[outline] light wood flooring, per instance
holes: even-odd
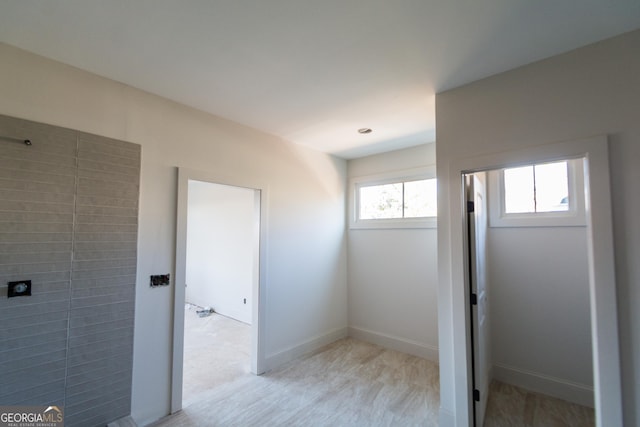
[[[155,426],[323,426],[422,426],[437,425],[439,398],[438,365],[420,358],[352,339],[346,338],[331,344],[322,349],[260,376],[247,374],[200,394],[197,401],[193,401],[180,412],[157,422]]]
[[[183,407],[187,407],[193,402],[199,400],[202,393],[246,376],[250,376],[250,352],[251,326],[238,321],[215,313],[205,317],[199,317],[196,312],[201,308],[187,303],[185,310],[184,358],[183,371]]]
[[[559,427],[563,426],[586,427],[595,426],[594,409],[540,394],[527,391],[512,385],[493,381],[490,387],[489,398],[487,405],[487,412],[485,420],[485,427],[505,427],[516,426],[539,427]]]
[[[195,331],[192,342],[185,335],[185,361],[190,350],[201,356],[190,360],[185,367],[185,383],[193,379],[194,384],[185,384],[184,410],[152,425],[184,427],[221,426],[438,426],[439,388],[438,365],[430,361],[349,338],[343,339],[261,376],[252,375],[249,371],[248,341],[250,327],[218,315],[198,319],[194,310],[191,325]],[[528,392],[513,386],[493,382],[485,422],[486,427],[529,426],[593,426],[593,410],[559,400]],[[239,358],[226,367],[222,365],[224,359]],[[231,350],[227,356],[213,354],[226,348]],[[222,339],[217,344],[207,342],[214,338]],[[203,344],[210,346],[208,351],[201,349]],[[225,333],[224,325],[232,327]],[[242,325],[247,332],[243,336]]]

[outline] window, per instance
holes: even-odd
[[[568,198],[569,190],[567,161],[533,165],[507,169],[503,170],[505,214],[520,213],[558,212],[568,210]]]
[[[359,187],[359,219],[369,220],[378,219],[423,218],[436,216],[437,209],[436,204],[436,179],[424,179],[419,180],[386,184],[365,186]]]
[[[437,201],[436,180],[432,173],[422,173],[414,175],[365,177],[352,180],[352,205],[351,228],[434,227],[437,213]]]
[[[563,160],[502,169],[498,171],[491,171],[489,175],[490,185],[489,197],[491,209],[490,218],[490,226],[541,226],[584,225],[584,197],[582,160]]]

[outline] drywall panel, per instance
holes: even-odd
[[[348,306],[350,335],[437,361],[437,259],[436,255],[437,237],[436,229],[349,229],[348,260],[349,265]],[[415,147],[348,161],[348,173],[350,178],[421,168],[435,164],[435,144],[426,144]]]
[[[423,168],[429,166],[435,166],[436,160],[436,144],[425,140],[425,144],[400,150],[390,151],[385,153],[354,159],[348,160],[348,172],[349,178],[380,174],[391,172]]]
[[[254,270],[257,238],[255,231],[256,217],[255,190],[199,181],[190,181],[188,187],[187,250],[185,298],[187,302],[203,307],[210,307],[218,313],[251,325],[252,305],[252,288],[255,274]]]
[[[177,177],[177,167],[216,172],[216,176],[240,177],[268,189],[266,263],[265,351],[268,357],[313,343],[346,328],[347,318],[345,207],[346,161],[291,144],[266,134],[100,77],[26,52],[0,43],[0,113],[76,129],[108,137],[141,144],[143,153],[141,164],[135,320],[132,414],[140,425],[155,420],[169,413],[171,376],[173,287],[149,288],[149,275],[172,273],[174,269]]]
[[[437,361],[437,285],[436,229],[393,229],[391,230],[357,230],[350,232],[349,243],[349,327],[352,335],[374,341],[380,344]]]
[[[593,394],[588,392],[593,386],[587,245],[585,227],[500,227],[487,229],[487,254],[491,304],[490,308],[493,361],[500,379],[509,382],[526,374],[530,376],[532,381],[544,378],[549,380],[547,389],[533,390],[558,396],[584,404],[593,405]],[[527,384],[515,383],[521,387]]]
[[[640,32],[639,30],[436,95],[438,137],[437,154],[438,177],[440,181],[439,206],[440,210],[438,258],[439,280],[439,328],[441,365],[441,425],[451,425],[456,415],[455,363],[459,363],[454,349],[453,330],[461,326],[454,323],[452,309],[451,267],[449,234],[452,226],[448,220],[449,199],[456,196],[448,193],[449,165],[456,160],[594,135],[609,135],[612,200],[620,340],[625,425],[637,425],[640,421],[640,407],[637,403],[640,396],[640,312],[634,308],[640,300],[640,264],[634,260],[640,259],[640,227],[636,225],[640,202],[637,193],[640,171],[636,164],[640,158],[640,54]],[[465,425],[466,420],[458,420],[458,425]]]

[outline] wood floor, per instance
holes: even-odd
[[[218,364],[221,359],[205,361],[198,368],[195,362],[191,368],[199,383],[185,402],[183,411],[161,420],[152,426],[200,427],[209,426],[432,426],[438,426],[439,388],[438,365],[430,361],[349,338],[345,338],[261,376],[251,375],[248,370],[248,358],[234,368],[223,368]],[[527,392],[509,385],[493,383],[485,423],[487,427],[528,426],[593,426],[593,410],[559,400]],[[207,325],[221,325],[221,320],[214,317],[207,321]],[[217,372],[220,379],[212,388],[209,382]],[[214,332],[199,331],[197,335],[201,337]],[[205,380],[208,370],[213,376]]]
[[[234,381],[239,378],[250,375],[250,352],[251,330],[249,325],[215,313],[205,317],[200,317],[196,314],[200,307],[187,304],[185,310],[184,361],[183,368],[183,407],[189,406],[192,402],[200,400],[200,395],[206,391]]]
[[[489,400],[487,404],[487,413],[485,421],[485,427],[508,427],[512,426],[551,427],[569,426],[580,427],[591,427],[595,425],[594,409],[571,403],[544,395],[530,392],[514,386],[494,381],[490,387]]]
[[[199,400],[192,403],[177,414],[162,420],[153,426],[384,426],[436,426],[439,401],[438,365],[423,359],[348,338],[333,343],[319,351],[306,356],[261,376],[243,375],[235,380],[200,394]]]

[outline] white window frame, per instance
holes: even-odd
[[[584,184],[584,159],[558,159],[557,161],[567,161],[568,177],[569,207],[566,211],[519,213],[506,213],[504,195],[504,169],[492,171],[488,173],[489,185],[489,227],[543,227],[566,226],[586,226]],[[534,165],[545,164],[554,162],[542,162]],[[529,166],[533,164],[524,164],[520,166]]]
[[[349,227],[352,229],[381,229],[404,228],[437,228],[437,217],[405,218],[379,219],[359,219],[359,190],[361,187],[428,179],[436,179],[436,173],[435,166],[426,167],[392,172],[388,173],[364,176],[351,178],[349,181]]]

